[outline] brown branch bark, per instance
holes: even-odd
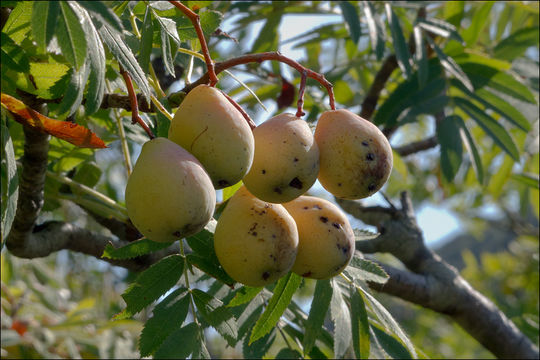
[[[417,223],[411,201],[405,191],[401,197],[401,209],[390,209],[382,210],[381,207],[364,207],[358,201],[338,200],[339,204],[352,215],[368,224],[377,226],[381,235],[373,240],[357,241],[356,248],[365,253],[386,252],[392,254],[406,266],[408,270],[402,270],[382,265],[391,277],[384,285],[369,283],[371,288],[403,299],[449,316],[473,337],[498,358],[539,358],[539,350],[497,307],[494,303],[474,289],[459,273],[455,268],[448,264],[432,251],[426,247],[422,232]],[[384,215],[378,220],[372,214]]]

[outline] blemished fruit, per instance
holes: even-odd
[[[126,205],[129,217],[135,226],[144,236],[153,241],[160,242],[171,242],[198,232],[208,223],[213,214],[216,201],[216,195],[210,179],[200,162],[191,154],[175,143],[165,138],[159,137],[144,143],[139,157],[131,174],[128,179],[125,195]]]
[[[310,196],[301,196],[296,199],[283,205],[292,216],[296,223],[299,235],[298,253],[292,271],[304,277],[316,279],[327,279],[337,275],[343,271],[355,253],[355,236],[346,216],[337,206],[326,200]]]
[[[308,124],[303,120],[291,114],[284,113],[271,118],[255,128],[253,132],[255,140],[255,153],[253,163],[250,170],[243,180],[244,184],[251,193],[262,200],[274,203],[281,203],[293,200],[307,191],[316,181],[319,169],[319,150]]]
[[[191,153],[201,162],[208,173],[216,189],[220,189],[234,184],[241,180],[249,170],[253,160],[254,150],[254,139],[251,129],[242,115],[218,89],[205,85],[199,85],[188,93],[178,108],[169,128],[168,138],[181,146]]]
[[[319,119],[314,135],[320,151],[320,167],[318,179],[323,187],[338,198],[349,199],[358,199],[367,197],[378,191],[386,182],[391,173],[393,161],[392,149],[386,137],[375,125],[346,109],[325,111]]]
[[[220,263],[229,276],[236,281],[248,286],[258,287],[272,283],[289,272],[296,258],[298,243],[298,232],[294,220],[281,204],[272,204],[261,200],[253,196],[243,185],[230,199],[218,221],[214,236],[214,245],[216,254]]]

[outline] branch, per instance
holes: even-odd
[[[401,209],[374,207],[365,207],[358,201],[338,200],[339,204],[352,215],[372,225],[376,225],[381,235],[375,239],[356,241],[356,248],[365,253],[386,252],[392,254],[404,264],[408,270],[401,270],[385,265],[381,265],[391,277],[384,285],[368,283],[374,289],[398,297],[449,316],[487,349],[500,358],[538,358],[539,354],[538,348],[488,299],[473,288],[455,269],[426,247],[421,229],[418,227],[410,198],[404,191],[401,195]],[[374,214],[382,215],[379,221],[375,221]]]
[[[422,151],[438,146],[438,140],[436,135],[431,136],[431,137],[418,141],[407,144],[399,147],[395,147],[394,149],[399,155],[403,157]]]

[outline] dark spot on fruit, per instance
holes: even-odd
[[[278,187],[276,187],[275,189],[274,187],[274,192],[279,193],[277,194],[282,194],[282,190]]]
[[[276,235],[274,234],[272,234],[272,238],[276,238]]]
[[[271,206],[269,204],[265,204],[264,206],[265,208],[269,208]]]
[[[302,274],[303,277],[308,277],[312,275],[312,272],[310,271],[307,272]]]
[[[373,161],[375,159],[375,155],[372,153],[368,153],[366,156],[366,160],[371,161]]]
[[[379,231],[380,235],[384,235],[385,231],[386,233],[386,228],[383,226],[379,226],[378,229],[378,233]]]
[[[304,210],[308,210],[308,207],[306,206],[303,207]]]
[[[341,187],[342,185],[342,183],[338,183],[338,186]]]
[[[367,141],[363,141],[360,143],[364,146],[369,146],[368,142]]]
[[[252,237],[253,236],[257,236],[257,232],[251,232]]]
[[[259,243],[260,242],[264,242],[265,240],[262,238],[258,238]]]
[[[181,237],[181,235],[182,235],[180,231],[175,231],[172,235],[176,237]]]
[[[302,183],[298,178],[298,177],[293,178],[289,184],[289,186],[290,186],[297,189],[302,189]]]
[[[328,222],[328,218],[323,216],[320,217],[320,221],[324,222],[322,223],[326,223]]]
[[[322,207],[317,204],[312,207],[319,210],[322,210]]]
[[[295,157],[293,160],[294,162],[298,162],[299,160],[299,159]]]
[[[368,185],[368,190],[371,191],[375,190],[376,186],[374,183],[372,183]]]
[[[247,262],[247,259],[245,257],[244,262]]]
[[[262,274],[262,278],[265,280],[266,280],[270,277],[270,273],[269,272],[265,272]]]
[[[340,224],[339,223],[333,222],[332,225],[334,227],[337,229],[339,229],[340,228]]]
[[[266,174],[266,170],[264,168],[261,172],[262,174]]]
[[[218,180],[218,185],[224,187],[230,186],[229,182],[226,180],[220,179],[222,180]]]

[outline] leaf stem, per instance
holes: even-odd
[[[122,148],[127,175],[129,177],[132,171],[132,166],[128,143],[122,121],[122,118],[119,113],[117,108],[113,108],[115,118],[117,127],[119,132],[120,140]],[[110,82],[106,79],[106,85],[109,92],[112,93],[112,88],[111,90]]]
[[[194,321],[198,326],[200,325],[196,315],[195,308],[196,310],[193,298],[192,290],[190,287],[189,279],[188,274],[188,266],[184,266],[184,275],[186,287],[188,291],[190,294],[190,304],[193,317]],[[185,255],[183,240],[184,239],[180,239],[179,241],[180,245],[180,253],[184,258],[185,263],[186,261],[186,265],[188,265],[187,257]]]
[[[200,18],[198,14],[197,14],[188,7],[184,5],[178,1],[168,1],[175,6],[185,14],[189,18],[193,25],[196,31],[206,63],[208,71],[210,83],[210,86],[214,87],[217,84],[218,80],[213,61],[210,56],[209,50],[207,44],[200,22]]]

